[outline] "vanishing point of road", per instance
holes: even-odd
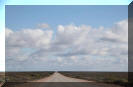
[[[14,87],[122,87],[120,86],[112,85],[100,83],[95,83],[97,82],[90,81],[79,79],[68,77],[61,74],[57,72],[55,72],[55,73],[48,77],[33,81],[27,83],[19,84],[15,86],[11,86]],[[7,87],[11,87],[9,86],[4,86]]]

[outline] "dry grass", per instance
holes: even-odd
[[[76,78],[83,79],[87,80],[94,81],[102,83],[116,84],[117,85],[126,86],[128,83],[128,73],[126,72],[59,72],[66,76]]]
[[[46,77],[54,73],[52,72],[6,72],[5,77],[6,75],[6,80],[9,82],[25,82],[34,80]]]

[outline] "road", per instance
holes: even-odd
[[[94,81],[90,81],[79,79],[68,77],[65,76],[57,72],[56,72],[50,76],[46,78],[44,78],[37,80],[26,83],[20,84],[15,86],[11,86],[9,85],[4,87],[119,87],[121,86],[111,85],[105,84],[93,82]]]
[[[91,81],[84,80],[73,78],[67,77],[57,72],[54,73],[54,74],[46,78],[45,78],[38,80],[32,82],[93,82]]]

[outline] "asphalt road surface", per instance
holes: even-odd
[[[46,78],[41,79],[33,81],[26,83],[16,85],[12,86],[14,85],[8,85],[4,87],[122,87],[120,86],[112,85],[100,83],[95,83],[97,82],[90,81],[79,79],[68,77],[65,76],[57,72],[54,73],[54,74]]]
[[[67,77],[57,72],[54,73],[54,74],[46,78],[45,78],[38,80],[32,82],[93,82],[91,81],[84,80],[73,78]]]

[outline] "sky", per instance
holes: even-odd
[[[56,26],[61,24],[64,25],[72,24],[79,25],[83,24],[86,25],[91,25],[91,26],[96,28],[100,26],[104,25],[104,27],[110,27],[116,22],[120,20],[126,19],[127,17],[127,11],[128,7],[126,6],[97,6],[93,5],[95,6],[6,6],[6,12],[5,10],[6,16],[6,26],[11,28],[15,30],[19,29],[28,28],[34,28],[38,25],[36,24],[45,23],[49,24],[52,29],[55,29]],[[117,12],[117,16],[116,14]],[[108,20],[110,21],[107,21]]]
[[[124,5],[118,6],[81,6],[51,6],[34,6],[6,6],[5,11],[6,15],[5,16],[5,22],[6,20],[5,27],[6,25],[5,34],[5,50],[6,64],[5,69],[8,71],[128,71],[128,20],[127,22],[128,14],[128,6]]]

